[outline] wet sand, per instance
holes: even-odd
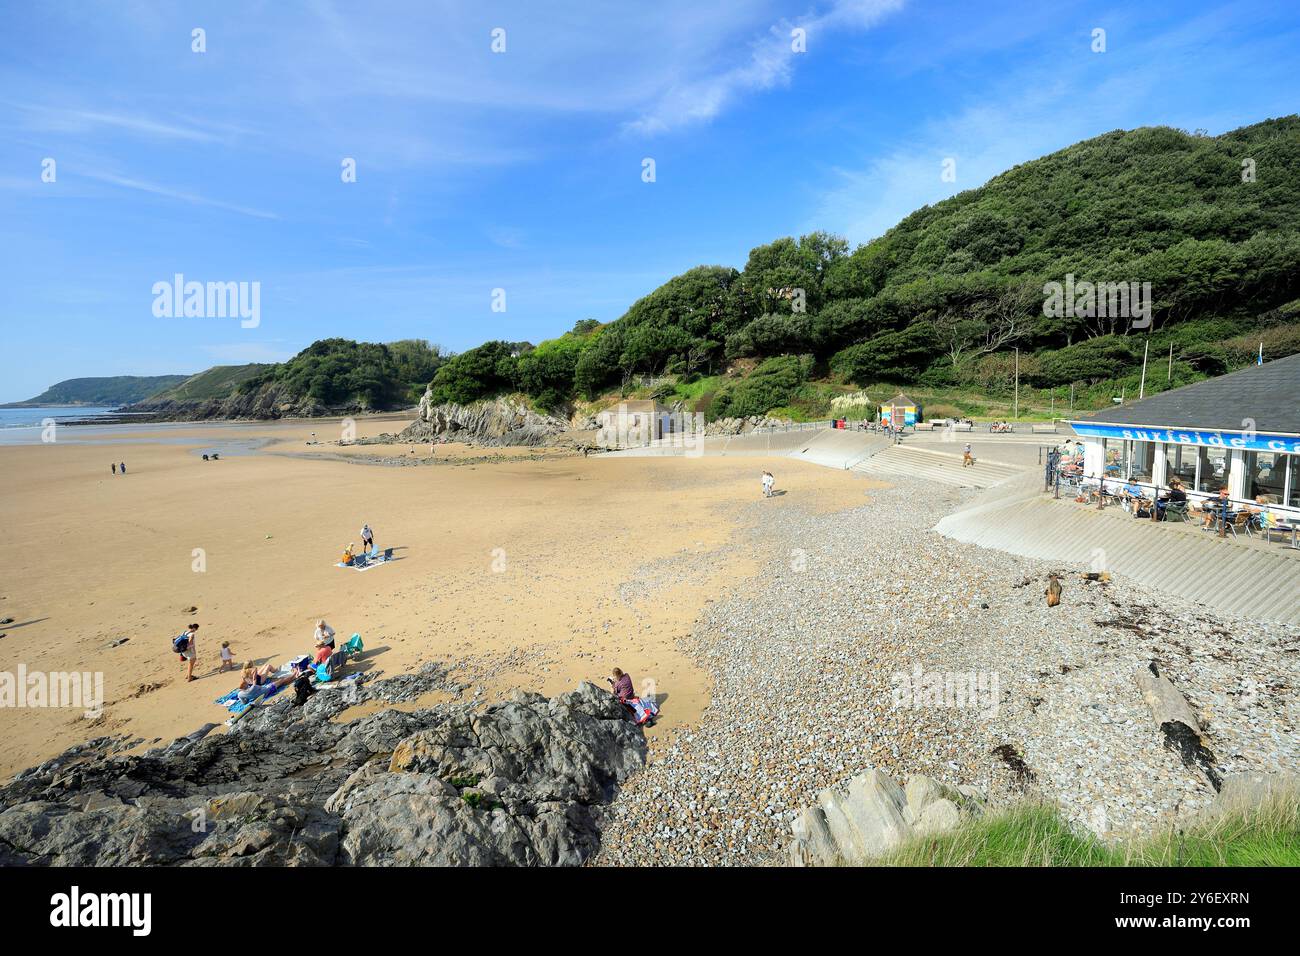
[[[0,708],[0,774],[8,775],[86,739],[114,733],[164,742],[226,717],[212,701],[236,685],[236,674],[217,674],[219,644],[229,640],[237,660],[280,661],[310,650],[314,621],[325,617],[343,639],[359,631],[368,649],[361,667],[394,675],[438,659],[489,701],[519,686],[549,694],[604,677],[616,664],[666,697],[656,739],[698,719],[709,697],[708,678],[677,646],[707,602],[756,573],[757,562],[726,547],[743,520],[735,503],[758,497],[760,461],[729,459],[588,459],[559,452],[438,446],[432,467],[392,467],[348,461],[349,456],[427,457],[428,446],[339,446],[340,422],[316,420],[262,424],[130,426],[126,429],[61,429],[59,442],[0,448],[0,517],[10,545],[0,553],[0,618],[14,618],[0,641],[0,671],[103,672],[105,699],[102,715],[87,719],[80,709]],[[862,504],[863,484],[849,475],[811,465],[782,462],[777,478],[788,494],[771,500],[770,507],[833,511]],[[394,547],[395,562],[364,572],[333,566],[366,521],[381,548]],[[197,681],[189,683],[169,641],[191,621],[200,623]],[[358,419],[356,437],[401,431],[404,415]],[[690,575],[665,573],[676,559],[689,560]],[[201,451],[226,448],[218,462],[202,462]],[[114,460],[128,462],[126,477],[109,473]]]

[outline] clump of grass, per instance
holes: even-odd
[[[501,806],[501,804],[489,798],[484,794],[478,791],[471,790],[461,795],[461,799],[471,808],[477,810],[491,811]]]
[[[969,821],[944,834],[913,838],[876,862],[882,865],[911,866],[1300,866],[1300,800],[1279,798],[1253,809],[1195,821],[1140,840],[1109,844],[1071,825],[1054,806],[1035,803],[1022,804]]]

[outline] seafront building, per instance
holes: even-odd
[[[1191,497],[1211,496],[1226,485],[1231,498],[1244,501],[1267,495],[1271,503],[1286,509],[1300,509],[1300,358],[1297,354],[1175,389],[1068,422],[1085,446],[1084,474],[1119,479],[1133,477],[1143,484],[1166,488],[1172,478],[1179,478]]]
[[[597,413],[598,443],[606,447],[629,447],[645,445],[673,434],[675,429],[674,417],[668,407],[652,400],[629,400]]]

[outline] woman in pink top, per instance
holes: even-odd
[[[612,678],[606,678],[612,684],[613,692],[622,704],[630,698],[635,696],[633,686],[632,679],[620,669],[616,667],[612,670]]]

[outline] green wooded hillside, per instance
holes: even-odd
[[[12,405],[93,405],[104,406],[128,404],[139,401],[160,390],[174,386],[186,380],[188,376],[183,375],[92,377],[70,379],[55,384],[34,398]]]
[[[719,376],[700,397],[712,415],[792,405],[824,386],[872,386],[884,382],[995,392],[1011,385],[1015,350],[1019,349],[1021,383],[1042,389],[1075,388],[1083,396],[1116,393],[1137,374],[1145,344],[1166,367],[1146,383],[1148,392],[1223,372],[1251,361],[1262,341],[1267,359],[1300,351],[1300,117],[1289,115],[1212,137],[1161,127],[1107,133],[1009,170],[982,186],[912,213],[882,237],[856,248],[825,232],[778,240],[752,250],[744,269],[701,265],[673,278],[605,325],[586,319],[563,337],[526,350],[494,341],[451,358],[432,380],[437,399],[465,401],[508,390],[526,391],[543,407],[670,377],[681,396],[689,384]],[[1077,281],[1150,283],[1150,327],[1132,328],[1130,315],[1087,315],[1086,300],[1077,300],[1075,314],[1044,315],[1045,285],[1069,276]],[[763,384],[744,384],[751,369]]]

